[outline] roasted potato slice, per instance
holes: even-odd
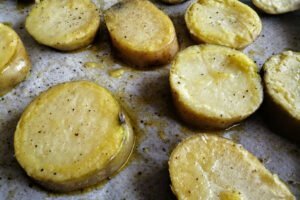
[[[260,9],[265,12],[269,14],[280,14],[289,12],[293,11],[298,10],[300,9],[300,0],[252,0],[253,4]]]
[[[245,4],[237,0],[226,0],[222,1],[218,0],[197,0],[188,8],[185,15],[185,19],[187,27],[192,36],[196,41],[201,42],[222,45],[239,49],[243,48],[252,43],[259,35],[262,29],[262,24],[260,18],[254,10]]]
[[[25,25],[28,32],[37,41],[42,44],[64,51],[68,51],[78,49],[88,45],[92,42],[97,32],[100,22],[100,18],[99,13],[94,3],[90,0],[44,0],[36,4],[27,17]]]
[[[79,81],[62,84],[55,86],[39,96],[30,104],[23,114],[17,126],[14,139],[15,157],[28,175],[46,188],[60,192],[65,192],[80,189],[98,183],[110,176],[121,168],[127,161],[132,151],[134,144],[134,136],[130,121],[126,114],[119,104],[107,90],[93,83],[85,81]]]
[[[31,63],[21,40],[15,31],[9,27],[5,25],[0,23],[0,96],[4,95],[12,89],[18,84],[25,79],[31,67]]]
[[[258,68],[254,62],[244,54],[236,50],[231,49],[227,47],[206,44],[206,45],[193,46],[186,49],[179,53],[174,60],[170,72],[170,84],[174,102],[179,114],[185,122],[194,126],[205,129],[217,129],[226,128],[246,118],[258,109],[263,99],[263,93],[261,79],[258,73]]]
[[[299,82],[300,78],[300,53],[298,52],[287,51],[277,55],[273,56],[265,63],[263,67],[264,75],[263,79],[265,88],[265,96],[266,96],[263,107],[266,118],[269,123],[270,127],[277,132],[292,139],[292,140],[300,142],[300,86]]]
[[[172,190],[179,200],[243,200],[256,200],[261,199],[268,200],[274,199],[294,200],[295,198],[288,188],[277,176],[270,173],[262,164],[259,160],[240,145],[226,139],[217,136],[205,134],[201,134],[190,137],[179,144],[173,151],[169,160],[169,170],[172,186]]]
[[[178,50],[178,43],[174,26],[169,17],[147,0],[126,0],[115,5],[105,12],[105,21],[113,44],[124,60],[138,67],[145,67],[153,65],[160,65],[170,62]]]

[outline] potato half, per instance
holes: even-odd
[[[263,93],[261,79],[258,73],[258,68],[254,62],[244,54],[236,50],[221,46],[207,45],[192,46],[179,53],[174,60],[170,72],[170,84],[174,102],[179,114],[185,122],[194,126],[205,129],[215,129],[226,128],[246,118],[258,109],[263,99]]]
[[[179,144],[173,151],[170,157],[169,164],[169,170],[172,186],[172,190],[179,200],[256,200],[261,199],[268,200],[274,199],[294,200],[295,198],[288,188],[277,176],[272,174],[263,166],[259,160],[240,145],[226,139],[212,135],[202,134],[190,137]]]
[[[0,96],[4,95],[12,89],[18,84],[25,79],[31,67],[31,63],[28,56],[23,44],[21,40],[15,31],[9,27],[5,25],[0,23]]]
[[[265,90],[264,113],[266,118],[270,125],[276,132],[291,138],[292,140],[300,142],[300,52],[287,51],[277,55],[273,56],[265,63],[263,67],[264,73],[263,82],[264,80]]]
[[[252,43],[259,35],[262,29],[262,24],[260,18],[254,10],[245,4],[237,0],[226,0],[222,1],[218,0],[197,0],[188,8],[185,15],[185,19],[187,27],[192,36],[196,41],[200,42],[222,45],[239,49],[243,48]]]
[[[94,3],[90,0],[44,0],[36,4],[30,12],[26,20],[25,26],[30,35],[37,41],[42,44],[52,47],[59,50],[68,51],[77,49],[86,46],[92,42],[97,32],[100,22],[99,12]]]
[[[119,52],[121,57],[126,61],[138,67],[142,67],[165,64],[171,61],[178,50],[178,43],[174,26],[169,17],[147,0],[126,0],[115,5],[105,12],[105,20],[113,44]]]
[[[280,14],[289,12],[293,11],[298,10],[300,9],[300,0],[252,0],[253,4],[263,11],[269,14]]]
[[[119,104],[107,90],[93,83],[85,81],[79,81],[62,84],[55,86],[39,96],[30,104],[23,114],[17,126],[14,138],[15,157],[28,175],[44,187],[54,191],[63,192],[72,191],[96,184],[110,176],[121,168],[127,161],[132,151],[134,144],[134,135],[129,119]]]

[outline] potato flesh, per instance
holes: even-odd
[[[169,162],[169,170],[171,178],[172,186],[173,191],[179,200],[187,199],[191,200],[208,199],[233,200],[241,200],[245,199],[249,200],[266,199],[280,199],[291,200],[295,199],[284,183],[282,183],[276,175],[272,175],[255,157],[241,146],[230,141],[216,136],[203,134],[190,137],[179,144],[172,153]]]
[[[253,4],[265,12],[271,14],[280,14],[293,11],[300,9],[300,0],[260,0],[252,0]]]
[[[46,0],[37,4],[31,11],[26,20],[26,28],[31,35],[40,43],[62,50],[73,50],[87,45],[91,42],[95,35],[100,23],[100,19],[98,11],[95,5],[89,0]]]
[[[25,79],[31,67],[31,64],[28,56],[23,44],[21,40],[15,32],[10,28],[4,25],[0,24],[0,39],[1,37],[0,46],[0,61],[0,96],[4,95],[12,89],[18,84]]]
[[[134,48],[141,51],[155,51],[161,48],[161,46],[170,43],[173,39],[170,35],[174,34],[174,30],[172,26],[169,25],[169,21],[167,17],[153,5],[150,2],[142,0],[135,0],[123,3],[118,7],[106,13],[106,21],[108,25],[108,29],[114,34],[116,38],[122,39],[123,38],[122,42],[127,46]]]
[[[300,90],[299,86],[300,80],[300,53],[298,52],[287,51],[272,57],[265,63],[264,67],[265,73],[264,80],[266,84],[266,88],[268,93],[277,104],[281,106],[291,115],[295,118],[300,121]]]
[[[245,47],[251,43],[257,38],[260,33],[262,29],[262,25],[259,17],[256,12],[246,5],[236,0],[227,0],[223,1],[217,0],[198,0],[189,7],[185,15],[185,20],[188,28],[193,37],[200,42],[210,43],[213,44],[217,44],[239,49]]]
[[[207,119],[224,121],[224,126],[226,126],[251,114],[258,108],[262,101],[262,88],[259,75],[257,73],[258,69],[254,62],[245,55],[235,50],[224,47],[213,45],[199,45],[190,47],[178,54],[173,63],[170,74],[171,89],[175,95],[176,101],[180,102],[181,106],[185,107],[196,115],[202,116]]]
[[[105,19],[113,44],[123,55],[124,59],[126,59],[130,62],[138,66],[144,66],[151,65],[156,62],[160,64],[166,63],[170,61],[178,50],[178,44],[174,26],[168,16],[157,8],[150,2],[146,0],[134,0],[130,1],[124,1],[114,6],[105,13]]]
[[[121,107],[108,91],[90,82],[81,81],[77,82],[62,84],[54,87],[37,98],[26,110],[19,121],[15,135],[14,141],[16,158],[29,176],[35,179],[51,189],[62,191],[77,189],[90,185],[89,180],[105,178],[117,170],[125,163],[129,156],[133,145],[133,135],[132,130],[127,118],[125,122],[120,122],[119,115],[122,111]],[[110,165],[112,161],[115,165]],[[120,160],[113,160],[117,158]]]
[[[17,48],[18,38],[18,37],[15,32],[11,31],[12,30],[8,27],[0,23],[0,39],[1,37],[0,44],[0,70],[1,72],[7,63],[8,63],[15,53]]]

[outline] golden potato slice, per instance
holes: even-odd
[[[161,0],[162,2],[170,4],[177,4],[187,1],[185,0]]]
[[[185,17],[186,24],[191,34],[196,41],[214,44],[217,44],[239,49],[245,47],[253,42],[257,38],[260,33],[262,29],[262,24],[260,19],[256,12],[248,6],[237,0],[226,0],[222,1],[218,0],[197,0],[188,8],[186,12]]]
[[[121,2],[115,5],[105,12],[105,20],[112,42],[115,47],[126,61],[139,67],[144,67],[154,65],[167,64],[174,56],[178,50],[178,44],[174,26],[169,17],[147,0],[126,0],[128,1]]]
[[[253,4],[263,11],[269,14],[280,14],[289,12],[294,11],[300,9],[300,0],[252,0]]]
[[[31,67],[30,61],[23,44],[21,40],[14,30],[9,27],[5,25],[0,23],[0,81],[0,96],[4,95],[12,89],[18,84],[25,79]]]
[[[132,128],[129,119],[119,104],[107,90],[93,83],[85,81],[73,82],[58,85],[50,89],[35,99],[24,112],[17,126],[14,139],[15,157],[29,176],[37,181],[43,186],[51,190],[63,192],[79,189],[98,183],[114,173],[122,167],[127,161],[132,151],[134,144],[134,137]]]
[[[259,160],[240,145],[236,144],[229,140],[213,135],[202,134],[190,137],[179,144],[173,151],[170,157],[169,164],[169,170],[172,186],[172,190],[179,200],[259,200],[257,199],[266,200],[276,199],[293,200],[296,199],[284,183],[280,181],[277,175],[273,175],[263,166]]]
[[[0,57],[0,70],[2,70],[10,60],[12,58],[16,51],[18,43],[18,38],[17,34],[13,31],[9,27],[5,25],[0,23],[0,39],[1,37],[0,44],[0,52],[1,50]]]
[[[179,53],[174,60],[170,72],[170,81],[173,98],[176,107],[183,120],[189,124],[200,128],[209,129],[213,129],[226,128],[244,119],[256,111],[262,102],[263,96],[261,81],[256,64],[244,54],[236,50],[221,46],[213,45],[200,45],[190,47]]]
[[[91,0],[44,0],[34,6],[26,19],[25,27],[31,36],[40,43],[60,50],[67,51],[78,49],[91,43],[95,36],[100,23],[100,18],[98,10]]]
[[[298,52],[287,51],[277,55],[273,56],[265,63],[263,68],[264,72],[264,81],[266,96],[264,104],[265,111],[264,113],[271,127],[277,132],[289,137],[295,141],[300,142],[300,53]]]

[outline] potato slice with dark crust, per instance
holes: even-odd
[[[174,102],[179,114],[185,122],[194,126],[205,129],[219,129],[226,128],[246,118],[258,109],[263,99],[263,93],[261,79],[258,73],[258,68],[254,62],[244,54],[236,50],[221,46],[213,45],[201,45],[190,47],[179,53],[174,60],[170,72],[170,84]]]
[[[178,44],[174,26],[169,17],[147,0],[127,0],[115,5],[105,12],[105,21],[113,44],[119,52],[124,60],[138,67],[145,67],[153,65],[158,65],[165,64],[171,61],[178,50]]]
[[[243,48],[252,43],[259,35],[262,29],[262,24],[259,17],[255,11],[245,4],[237,0],[196,0],[187,10],[185,16],[185,20],[190,33],[195,40],[201,43],[201,42],[221,45],[239,49]]]
[[[190,137],[179,144],[173,151],[170,157],[169,164],[169,169],[173,191],[179,200],[259,200],[269,200],[274,199],[295,200],[295,198],[284,183],[277,176],[270,173],[262,164],[259,160],[240,145],[226,139],[213,135],[201,134]]]
[[[31,67],[31,63],[21,40],[14,30],[9,27],[5,25],[0,23],[0,81],[0,96],[4,95],[12,89],[18,84],[25,79]]]
[[[264,75],[263,79],[264,81],[265,91],[264,112],[266,118],[270,126],[274,131],[290,138],[294,141],[300,142],[300,72],[300,53],[298,52],[287,51],[277,55],[273,56],[263,65]]]
[[[289,12],[293,11],[298,10],[300,9],[300,0],[252,0],[253,4],[260,9],[265,12],[269,14],[280,14]]]
[[[130,121],[126,114],[119,104],[107,90],[93,83],[84,81],[61,84],[53,87],[35,99],[24,112],[17,126],[14,139],[15,156],[28,175],[44,187],[54,191],[63,192],[72,191],[96,184],[112,175],[122,167],[127,161],[132,151],[134,144],[134,136]]]
[[[28,32],[40,43],[60,50],[67,51],[78,49],[86,46],[92,42],[97,32],[100,22],[99,12],[94,4],[91,0],[44,0],[36,4],[27,17],[25,25]]]

